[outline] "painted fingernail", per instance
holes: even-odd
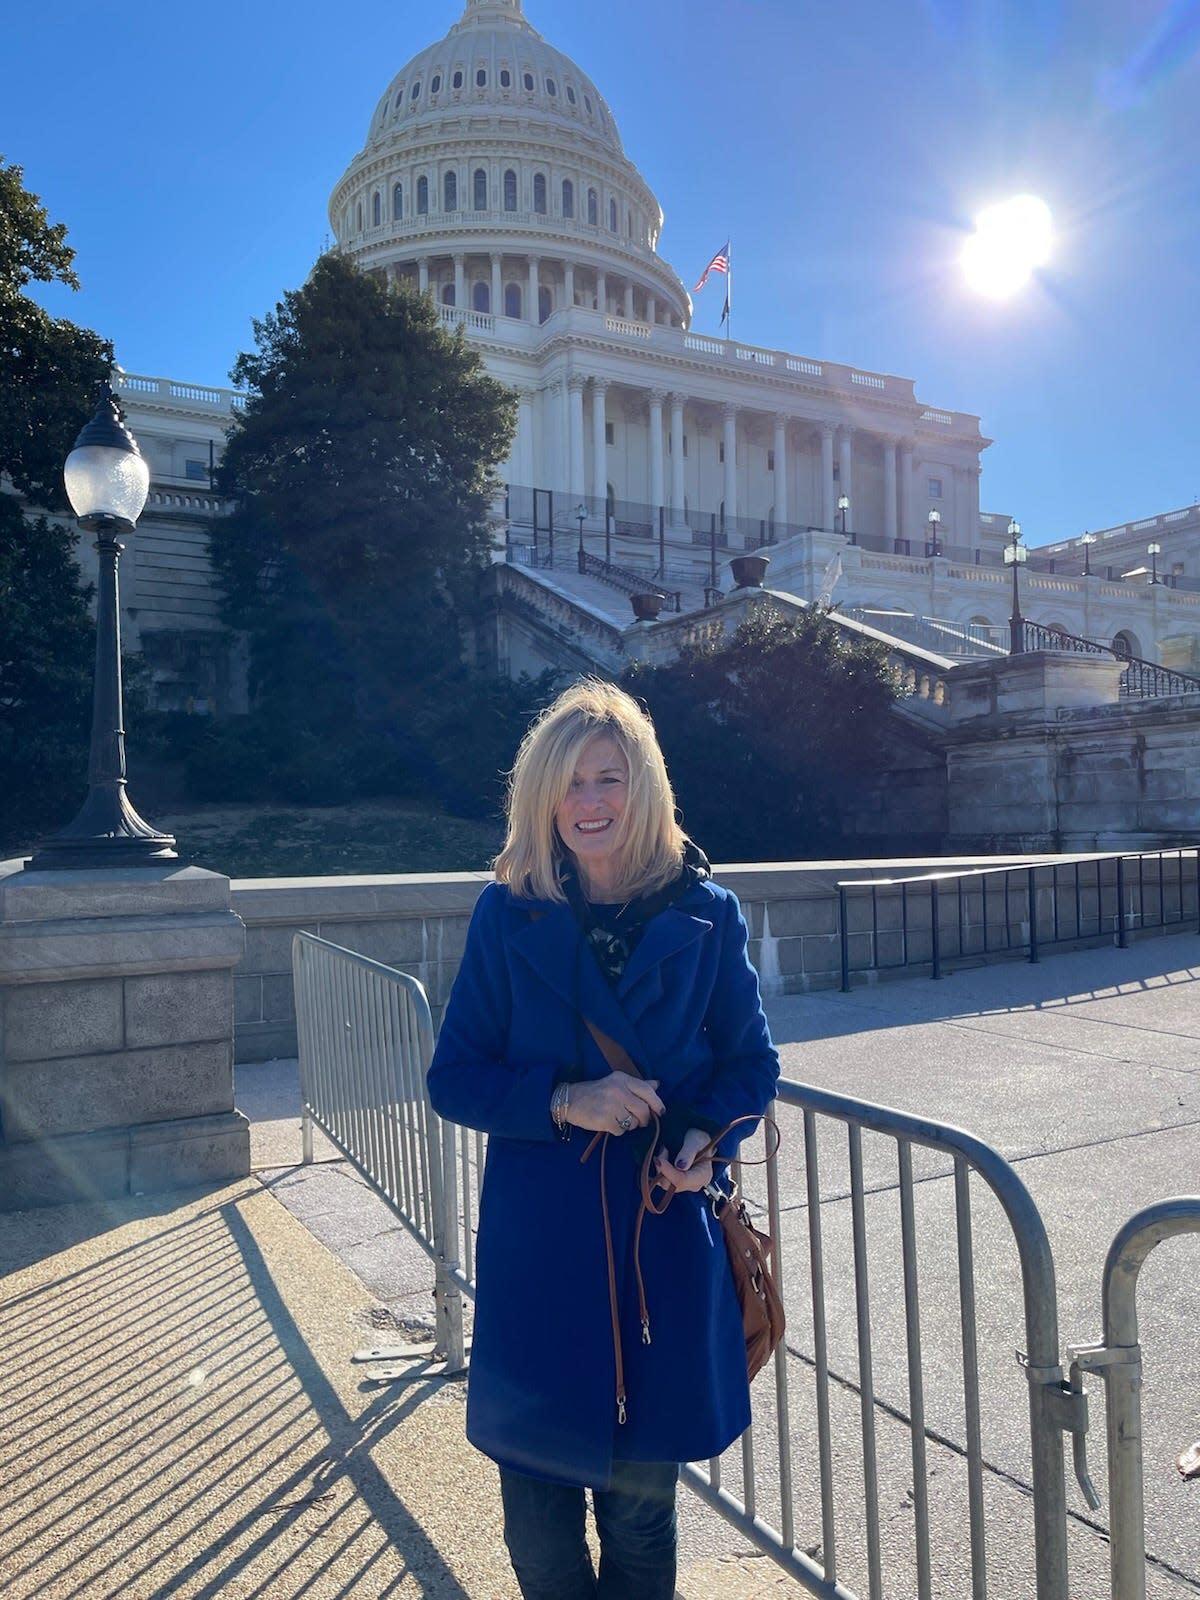
[[[688,1164],[685,1159],[680,1158],[676,1160],[675,1165],[677,1169],[684,1171],[688,1170]]]

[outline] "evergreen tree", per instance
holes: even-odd
[[[31,281],[79,287],[64,224],[50,224],[38,197],[25,190],[21,168],[0,161],[0,470],[9,481],[0,492],[0,772],[0,856],[26,846],[67,820],[81,801],[87,768],[88,730],[94,656],[94,633],[74,554],[78,535],[42,516],[26,515],[22,501],[50,511],[67,509],[61,468],[78,432],[94,408],[96,388],[112,367],[112,347],[97,335],[47,313],[24,292]]]
[[[223,589],[225,621],[248,637],[252,696],[260,719],[313,756],[316,741],[333,759],[340,788],[355,765],[368,767],[366,787],[400,789],[433,758],[413,748],[413,729],[428,699],[458,680],[461,649],[458,618],[487,559],[486,515],[495,465],[508,453],[515,426],[515,396],[485,373],[479,356],[446,330],[428,297],[360,271],[342,256],[321,257],[304,287],[286,294],[272,315],[255,324],[257,353],[241,355],[232,374],[251,394],[232,428],[218,475],[218,488],[235,502],[233,513],[211,524],[213,560]]]

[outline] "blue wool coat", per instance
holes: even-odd
[[[747,952],[747,929],[734,894],[702,880],[648,923],[616,989],[604,978],[566,905],[517,899],[505,885],[489,884],[477,904],[429,1074],[430,1099],[440,1116],[490,1134],[478,1221],[476,1314],[467,1407],[467,1437],[502,1465],[551,1480],[606,1488],[613,1460],[702,1460],[723,1451],[750,1423],[742,1324],[720,1230],[703,1195],[677,1194],[663,1216],[646,1215],[639,1252],[651,1323],[651,1343],[643,1343],[632,1246],[640,1192],[633,1138],[609,1140],[607,1188],[614,1245],[628,1404],[624,1424],[617,1419],[615,1361],[601,1204],[599,1153],[580,1161],[592,1136],[577,1128],[561,1140],[548,1114],[553,1088],[582,1050],[583,1076],[598,1079],[611,1070],[588,1033],[580,1039],[580,1013],[623,1045],[669,1107],[682,1104],[716,1126],[767,1109],[779,1069]]]

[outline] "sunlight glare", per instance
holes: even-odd
[[[997,299],[1009,298],[1028,282],[1034,270],[1047,262],[1051,251],[1052,219],[1048,206],[1036,196],[1021,194],[987,208],[976,217],[976,232],[966,241],[961,258],[963,272],[970,287],[980,294]]]

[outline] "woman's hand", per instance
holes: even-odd
[[[703,1190],[713,1180],[714,1168],[711,1158],[697,1162],[697,1154],[711,1142],[711,1135],[702,1129],[690,1128],[684,1136],[674,1163],[670,1159],[664,1146],[658,1153],[655,1161],[656,1183],[665,1189],[692,1192]]]
[[[646,1127],[652,1114],[661,1117],[666,1109],[657,1092],[658,1080],[638,1079],[617,1070],[605,1078],[571,1083],[565,1121],[586,1130],[620,1136],[635,1127]]]

